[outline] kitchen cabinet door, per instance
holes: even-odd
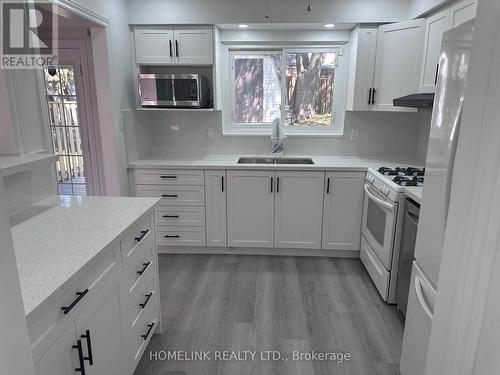
[[[374,86],[375,94],[372,94],[372,110],[385,111],[416,111],[415,109],[393,106],[393,99],[406,95],[418,92],[420,78],[426,19],[416,19],[408,21],[384,25],[378,28],[377,52],[375,66]]]
[[[274,246],[278,248],[304,248],[319,249],[321,246],[321,237],[324,179],[324,172],[307,172],[293,171],[291,172],[276,172],[275,224],[275,233]]]
[[[273,171],[227,171],[227,177],[228,181],[227,186],[227,214],[228,246],[233,247],[273,247],[274,213],[274,193],[275,175]]]
[[[206,213],[207,246],[220,246],[225,247],[227,242],[226,239],[226,188],[227,180],[225,171],[221,170],[219,171],[205,171]]]
[[[370,109],[370,104],[371,92],[373,84],[376,50],[377,38],[377,27],[356,27],[351,34],[349,61],[349,73],[346,100],[346,110],[355,111],[365,111]]]
[[[477,5],[475,0],[465,0],[454,5],[450,8],[451,28],[455,27],[471,19],[473,19],[476,15],[476,9]]]
[[[76,368],[80,368],[78,349],[73,347],[77,345],[78,341],[77,341],[74,322],[72,323],[52,345],[49,349],[35,365],[35,371],[36,375],[63,375],[74,374]]]
[[[427,19],[425,37],[421,76],[420,88],[420,92],[424,93],[435,92],[437,78],[439,66],[439,58],[440,56],[443,33],[449,29],[451,24],[450,17],[450,12],[448,9],[432,16]]]
[[[175,54],[177,63],[189,65],[209,65],[213,64],[213,44],[212,29],[208,28],[181,28],[174,28]]]
[[[174,32],[172,28],[145,28],[139,27],[134,29],[135,52],[137,64],[169,64],[174,62],[173,55],[173,48]]]
[[[92,365],[90,361],[86,361],[86,375],[122,375],[129,372],[130,369],[126,369],[126,363],[123,346],[123,341],[118,283],[116,278],[110,282],[79,316],[75,322],[77,335],[79,339],[82,343],[84,356],[92,357]]]
[[[326,192],[324,201],[323,216],[323,233],[322,248],[326,249],[343,250],[352,250],[356,251],[360,250],[361,222],[362,221],[364,173],[346,172],[331,172],[326,174]]]

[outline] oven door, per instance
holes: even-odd
[[[391,201],[375,189],[372,185],[365,183],[364,188],[365,192],[362,227],[362,234],[375,254],[386,270],[390,270],[391,268],[397,214],[398,204]]]
[[[164,74],[160,75],[156,74],[139,74],[139,95],[142,106],[175,106],[174,87],[173,81],[174,83],[173,75],[169,74]]]

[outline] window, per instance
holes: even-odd
[[[245,47],[241,48],[227,48],[229,64],[231,72],[227,81],[225,104],[230,110],[224,121],[224,134],[234,134],[269,135],[271,130],[271,124],[276,117],[280,119],[287,135],[342,135],[343,129],[344,95],[346,80],[345,70],[339,63],[342,48],[280,48],[269,50],[259,50],[255,48]]]

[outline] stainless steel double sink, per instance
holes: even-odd
[[[305,158],[283,157],[240,157],[238,160],[238,164],[296,164],[313,165],[314,161],[310,158]]]

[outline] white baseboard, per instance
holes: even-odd
[[[309,256],[320,257],[343,258],[359,258],[359,251],[347,250],[308,249],[296,249],[274,248],[245,248],[223,247],[174,247],[158,246],[158,254],[198,254],[202,255],[209,254],[242,255],[256,255],[279,256]]]

